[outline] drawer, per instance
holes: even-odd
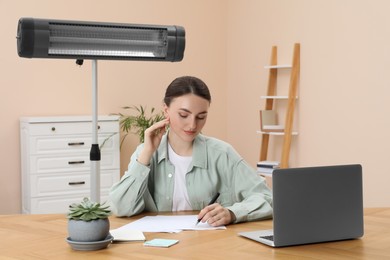
[[[52,197],[40,198],[33,198],[31,201],[31,209],[24,209],[23,213],[30,214],[65,214],[69,211],[69,206],[73,203],[80,203],[84,197],[90,197],[89,193],[80,194],[71,196]],[[101,203],[108,201],[108,192],[104,193],[102,191],[101,196]]]
[[[39,154],[67,153],[89,153],[92,143],[92,135],[79,135],[75,136],[69,135],[64,136],[48,137],[39,136],[35,136],[30,139],[30,155]],[[98,142],[100,146],[104,143],[103,147],[101,147],[101,152],[112,152],[119,149],[119,133],[114,134],[100,134],[98,138]]]
[[[91,183],[90,172],[86,173],[82,173],[68,174],[59,176],[55,175],[32,175],[30,181],[31,197],[43,197],[64,195],[79,194],[88,194],[88,197],[90,197],[90,193]],[[108,192],[111,187],[115,183],[119,181],[119,168],[118,170],[106,171],[101,171],[100,176],[100,182],[101,192]]]
[[[82,134],[92,134],[92,122],[74,122],[70,123],[60,122],[54,122],[50,123],[34,123],[28,124],[29,132],[30,135],[35,136],[39,135],[44,136],[57,136],[61,135]],[[110,133],[119,132],[119,121],[104,121],[102,122],[98,122],[98,133]]]
[[[90,197],[90,179],[91,169],[90,152],[92,144],[92,116],[65,116],[43,117],[24,117],[20,119],[22,191],[22,209],[24,213],[64,213],[68,211],[69,204],[81,201],[83,197]],[[110,187],[120,179],[120,137],[119,116],[98,115],[98,141],[101,147],[100,175],[102,201],[107,200]]]
[[[73,155],[66,156],[30,156],[30,174],[32,175],[36,174],[51,173],[61,173],[72,172],[89,171],[91,167],[91,162],[89,156],[89,152],[85,152],[85,153]],[[120,165],[119,158],[119,152],[115,153],[107,153],[101,154],[100,168],[103,170],[108,169],[119,169]]]

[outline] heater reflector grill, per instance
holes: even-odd
[[[142,57],[149,57],[162,58],[166,56],[167,52],[167,30],[161,29],[147,29],[124,27],[114,27],[75,25],[53,23],[49,23],[49,44],[48,55],[74,55],[97,56]]]

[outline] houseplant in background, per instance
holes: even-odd
[[[75,203],[69,206],[68,219],[68,232],[69,236],[67,240],[74,250],[95,250],[105,248],[111,242],[113,238],[109,233],[110,226],[108,217],[112,214],[108,206],[96,202],[92,202],[89,198],[85,198],[79,203]]]
[[[151,108],[149,113],[147,113],[147,107],[140,105],[138,106],[128,106],[122,107],[122,109],[134,112],[132,114],[118,113],[112,114],[119,116],[120,127],[124,134],[121,140],[120,146],[122,147],[122,145],[129,133],[132,133],[138,135],[140,143],[144,143],[144,134],[145,130],[155,123],[164,119],[164,116],[162,112],[158,113],[155,113],[155,108]]]

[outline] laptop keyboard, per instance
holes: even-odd
[[[272,241],[273,241],[274,237],[273,235],[268,235],[270,236],[260,236],[260,238],[265,239]]]

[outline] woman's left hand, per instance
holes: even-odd
[[[210,225],[216,227],[216,226],[227,225],[233,222],[234,222],[235,218],[234,214],[229,210],[228,209],[223,207],[219,204],[215,203],[207,206],[203,209],[202,209],[198,215],[198,219],[201,219],[201,222],[205,223],[206,222]]]

